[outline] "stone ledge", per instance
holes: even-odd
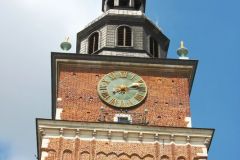
[[[73,139],[78,138],[82,140],[90,140],[107,141],[109,140],[117,142],[140,143],[160,143],[169,144],[173,143],[177,145],[187,145],[189,144],[193,146],[208,146],[211,141],[213,132],[215,130],[209,129],[185,128],[160,127],[149,126],[131,125],[123,124],[101,123],[76,122],[65,121],[44,120],[37,120],[38,135],[45,138],[57,138],[61,137],[65,139]]]

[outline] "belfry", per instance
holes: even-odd
[[[191,123],[190,96],[198,61],[187,58],[188,51],[181,41],[181,46],[178,50],[179,59],[168,59],[167,56],[170,40],[150,19],[145,16],[146,0],[102,0],[102,15],[93,21],[77,34],[76,54],[52,52],[51,62],[52,80],[52,119],[36,119],[38,160],[207,160],[210,146],[215,129],[193,128]],[[61,43],[61,47],[65,52],[72,47],[68,41]]]

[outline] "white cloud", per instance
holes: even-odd
[[[66,36],[70,35],[72,40],[73,47],[71,51],[75,53],[75,41],[76,33],[80,31],[85,25],[101,14],[101,1],[99,0],[13,0],[0,0],[0,36],[1,34],[0,42],[1,46],[0,59],[0,74],[1,72],[0,95],[1,99],[0,104],[0,109],[3,111],[0,117],[0,122],[1,130],[0,139],[4,139],[11,144],[11,153],[14,156],[9,160],[33,160],[36,153],[35,118],[50,118],[51,106],[51,81],[50,51],[60,51],[59,44]]]
[[[52,35],[48,34],[50,36],[58,34],[59,38],[61,37],[60,41],[64,40],[65,36],[70,36],[74,44],[75,39],[76,37],[76,33],[81,30],[84,26],[101,14],[101,0],[92,0],[88,1],[84,0],[67,0],[69,1],[59,0],[14,0],[8,3],[12,6],[13,13],[18,13],[20,14],[14,15],[19,23],[24,23],[32,26],[37,30],[47,30],[48,28],[52,30],[57,29],[62,30],[59,32],[51,32]],[[74,52],[74,50],[71,51]]]

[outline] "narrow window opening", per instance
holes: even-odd
[[[128,118],[129,117],[118,117],[118,123],[120,123],[129,124],[130,122]]]
[[[132,123],[132,119],[131,115],[125,114],[116,114],[114,117],[114,122],[126,124],[131,124]]]
[[[118,37],[117,41],[117,45],[120,46],[131,46],[132,44],[132,32],[130,27],[124,26],[122,26],[118,28],[117,33],[117,39]]]
[[[114,0],[108,0],[107,5],[109,9],[115,8],[114,7]]]
[[[150,38],[150,45],[149,43],[150,49],[150,54],[155,58],[159,57],[159,46],[156,40],[151,37]]]
[[[131,37],[132,33],[130,28],[129,27],[125,27],[125,46],[131,46],[132,37],[131,39]]]
[[[118,30],[118,45],[120,46],[124,46],[124,27],[119,27]]]
[[[98,50],[99,37],[99,33],[97,32],[93,34],[92,34],[89,39],[88,46],[88,54],[91,54]]]
[[[140,9],[142,5],[141,1],[137,0],[134,0],[134,7],[136,10],[140,10]]]
[[[130,1],[131,0],[120,0],[119,2],[119,6],[122,7],[129,7]]]

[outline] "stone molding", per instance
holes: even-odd
[[[113,142],[143,143],[156,143],[170,145],[170,144],[183,145],[201,146],[204,147],[209,148],[212,137],[214,130],[212,129],[183,128],[161,127],[133,125],[111,123],[100,123],[78,122],[63,121],[47,120],[38,120],[37,123],[38,124],[37,131],[39,139],[52,138],[57,138],[61,137],[65,139],[74,139],[78,138],[82,140],[87,140],[107,141],[111,140]]]

